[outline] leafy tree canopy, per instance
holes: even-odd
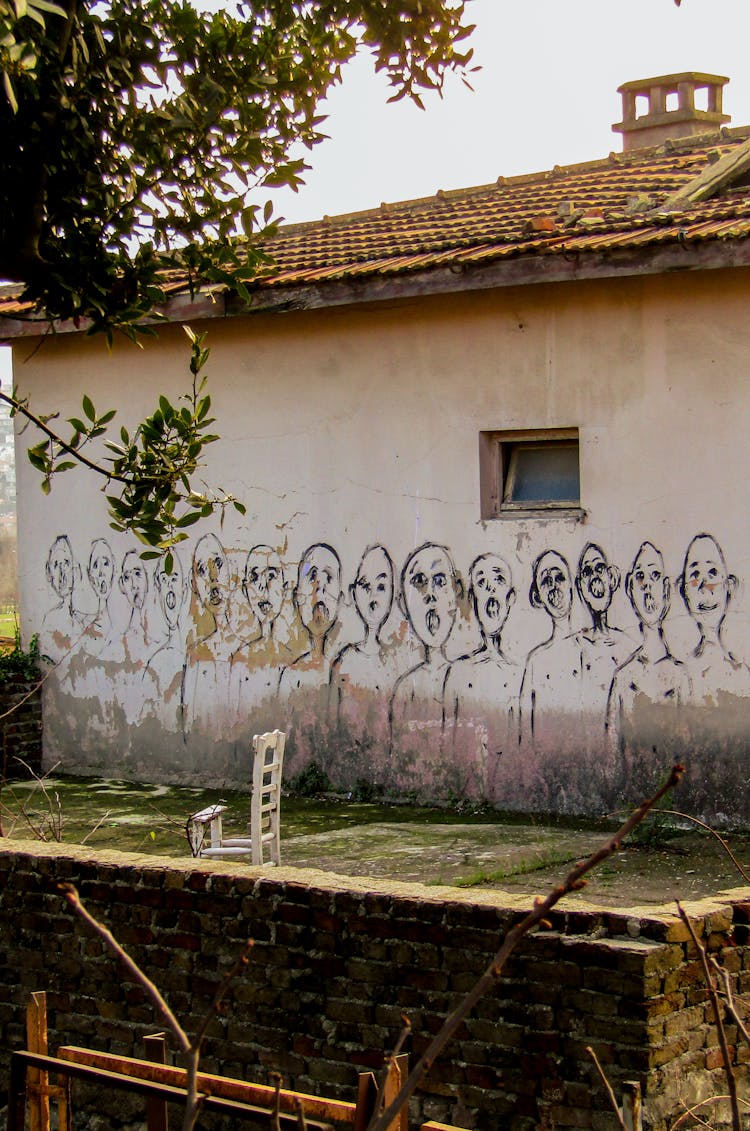
[[[295,154],[323,139],[318,105],[361,45],[373,51],[376,68],[388,76],[395,100],[407,96],[420,104],[420,90],[440,90],[448,70],[466,71],[472,52],[462,46],[472,28],[463,22],[465,0],[251,0],[210,14],[183,0],[0,0],[0,279],[17,282],[39,318],[90,322],[91,331],[154,332],[145,320],[164,299],[164,282],[176,273],[192,287],[202,282],[226,284],[247,298],[247,283],[268,260],[262,237],[273,230],[271,205],[260,208],[247,200],[264,187],[301,185],[305,162]],[[149,549],[143,556],[163,554],[171,571],[171,547],[188,536],[186,528],[230,504],[242,513],[244,506],[230,495],[194,485],[206,444],[216,441],[202,370],[208,355],[203,339],[190,332],[192,388],[176,405],[161,395],[157,409],[131,432],[121,427],[117,440],[108,439],[114,410],[98,413],[90,396],[83,396],[81,416],[69,418],[65,437],[54,427],[57,414],[38,414],[18,392],[0,397],[35,424],[44,437],[27,451],[47,493],[56,474],[82,464],[103,477],[112,526],[134,533]]]
[[[109,334],[118,327],[131,333],[164,297],[162,285],[169,272],[177,270],[193,285],[202,280],[232,285],[240,294],[265,260],[261,236],[269,231],[271,208],[248,204],[248,195],[266,186],[300,186],[305,166],[297,146],[311,147],[324,137],[318,103],[339,79],[342,67],[362,45],[372,51],[376,68],[388,75],[395,99],[407,96],[420,103],[420,90],[441,89],[447,70],[466,71],[472,52],[463,45],[472,28],[464,22],[465,0],[252,0],[211,14],[183,0],[0,0],[0,278],[24,284],[23,297],[48,319],[85,319]]]

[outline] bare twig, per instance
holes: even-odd
[[[18,807],[15,815],[5,801],[0,807],[6,813],[14,818],[11,827],[11,833],[19,820],[23,821],[34,837],[44,842],[50,838],[60,843],[62,837],[62,814],[59,796],[56,792],[53,799],[49,796],[45,783],[60,763],[54,765],[43,775],[38,775],[32,767],[18,756],[15,760],[29,773],[35,784],[29,796],[25,801],[21,801],[11,788],[11,797]],[[46,805],[46,812],[39,821],[35,820],[35,815],[30,808],[37,792],[41,792]]]
[[[386,1089],[390,1072],[402,1050],[407,1038],[410,1036],[412,1028],[411,1023],[406,1015],[401,1016],[402,1028],[392,1052],[384,1058],[384,1066],[378,1073],[375,1105],[373,1110],[376,1114],[382,1111],[385,1104]]]
[[[697,818],[689,814],[679,811],[658,808],[651,811],[661,814],[674,816],[691,822],[708,832],[719,842],[734,866],[746,882],[750,883],[750,873],[747,872],[744,867],[737,859],[731,850],[727,841],[713,828],[708,824]]]
[[[680,917],[687,928],[698,953],[703,970],[707,988],[712,1006],[729,1096],[733,1131],[742,1131],[735,1076],[732,1067],[728,1044],[724,1027],[718,992],[709,964],[706,949],[698,938],[693,926],[679,901],[677,906]]]
[[[117,958],[125,967],[133,980],[143,988],[154,1005],[163,1022],[173,1034],[182,1052],[186,1054],[190,1051],[191,1045],[189,1038],[155,984],[150,980],[123,948],[108,929],[93,916],[82,903],[74,884],[61,883],[57,886],[63,893],[69,907],[102,939]]]
[[[434,1061],[475,1006],[497,981],[508,958],[527,934],[539,925],[547,925],[549,912],[564,896],[585,886],[585,875],[618,850],[623,840],[644,818],[666,793],[679,783],[684,773],[684,766],[676,764],[665,782],[652,798],[646,800],[631,814],[613,836],[587,859],[577,864],[561,884],[550,892],[544,900],[537,898],[532,911],[509,931],[487,969],[456,1008],[449,1016],[393,1100],[384,1111],[372,1119],[367,1131],[386,1131],[396,1116],[407,1103],[431,1068]]]
[[[99,828],[103,825],[110,815],[111,811],[107,810],[102,816],[86,834],[82,839],[80,843],[85,844],[92,835],[97,832]]]
[[[216,1012],[232,980],[247,963],[247,956],[253,944],[250,940],[245,950],[219,985],[207,1015],[198,1031],[197,1037],[192,1042],[156,986],[121,946],[110,931],[85,908],[76,889],[72,884],[62,883],[57,886],[64,893],[66,901],[73,911],[102,939],[119,961],[123,964],[134,981],[142,987],[163,1022],[173,1034],[186,1061],[186,1102],[182,1128],[186,1131],[193,1131],[204,1097],[198,1091],[197,1081],[201,1045],[208,1027]]]
[[[703,1126],[710,1127],[711,1125],[699,1117],[696,1113],[700,1108],[724,1102],[730,1099],[729,1095],[723,1094],[708,1097],[698,1102],[690,1107],[686,1107],[685,1111],[670,1125],[670,1131],[675,1131],[684,1124],[685,1121],[691,1118]],[[738,1101],[747,1109],[750,1109],[750,1104],[743,1100]]]
[[[586,1052],[591,1058],[595,1068],[604,1087],[609,1099],[611,1107],[618,1121],[621,1131],[627,1131],[626,1125],[623,1119],[621,1109],[618,1103],[612,1088],[602,1068],[598,1058],[594,1050],[591,1046],[586,1046]]]
[[[709,960],[714,970],[721,980],[726,1001],[725,1006],[732,1019],[737,1026],[739,1033],[746,1044],[750,1045],[750,1033],[746,1027],[736,1007],[733,994],[731,987],[731,979],[728,971],[719,965],[715,957],[711,955]]]

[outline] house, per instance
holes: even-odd
[[[690,72],[624,85],[622,150],[601,160],[282,229],[271,245],[276,267],[254,283],[249,304],[217,288],[191,297],[177,279],[158,339],[140,349],[123,340],[113,348],[66,325],[51,337],[5,294],[0,336],[13,344],[16,379],[33,404],[73,417],[84,390],[128,427],[152,409],[157,390],[176,397],[185,385],[188,358],[181,323],[208,331],[210,384],[221,441],[211,453],[205,476],[245,501],[248,513],[197,531],[170,575],[139,558],[136,544],[110,530],[99,486],[79,470],[60,479],[46,498],[25,459],[18,466],[20,589],[25,637],[37,631],[53,669],[45,685],[45,758],[71,772],[200,783],[245,783],[251,733],[277,725],[288,730],[288,774],[316,762],[338,788],[424,799],[480,798],[502,808],[591,814],[638,799],[676,759],[689,767],[680,806],[718,821],[750,821],[750,446],[750,333],[750,128],[729,128],[721,107],[722,77]]]

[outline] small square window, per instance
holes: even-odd
[[[481,518],[490,518],[513,514],[545,512],[580,512],[579,446],[577,429],[554,429],[536,431],[480,432],[480,462]]]

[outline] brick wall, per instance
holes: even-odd
[[[28,777],[28,772],[17,763],[19,758],[37,773],[41,773],[42,745],[42,717],[41,694],[37,684],[26,680],[19,676],[12,676],[0,684],[0,778]]]
[[[228,1011],[214,1022],[202,1064],[206,1069],[261,1082],[276,1068],[291,1088],[354,1099],[357,1070],[379,1067],[383,1050],[392,1047],[405,1011],[414,1025],[410,1051],[417,1055],[493,956],[499,939],[524,907],[498,891],[477,893],[342,878],[288,869],[260,870],[227,863],[166,860],[53,845],[0,841],[0,1035],[2,1086],[7,1087],[7,1050],[24,1047],[24,1007],[30,991],[47,990],[52,1051],[67,1043],[141,1056],[143,1036],[160,1028],[141,990],[120,976],[114,959],[65,906],[55,884],[73,881],[89,909],[100,917],[158,986],[189,1029],[202,1019],[220,979],[249,937],[255,940],[247,970],[234,984]],[[717,1040],[700,971],[684,926],[669,909],[648,916],[580,909],[556,914],[550,930],[525,940],[493,992],[479,1003],[428,1078],[413,1113],[486,1131],[536,1127],[615,1128],[586,1049],[593,1046],[618,1095],[623,1080],[638,1079],[644,1087],[646,1126],[661,1130],[682,1105],[721,1089]],[[737,992],[750,992],[750,947],[746,946],[748,906],[737,891],[720,900],[687,905],[698,931],[737,978]],[[744,1064],[748,1051],[741,1046],[734,1055]]]

